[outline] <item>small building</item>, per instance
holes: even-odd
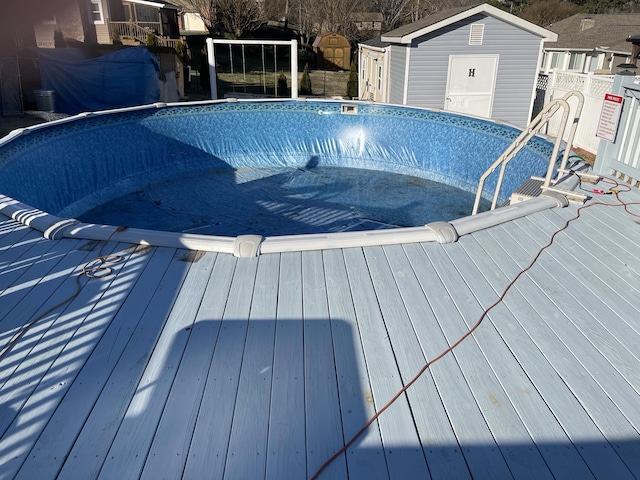
[[[382,30],[383,18],[382,14],[379,12],[356,12],[351,15],[352,21],[359,32],[379,32]]]
[[[390,44],[387,42],[382,42],[380,37],[378,37],[359,44],[359,53],[358,64],[360,68],[359,77],[359,99],[380,102],[388,102],[388,87],[390,82],[387,81],[389,68],[389,56]]]
[[[615,74],[616,66],[622,63],[628,63],[631,59],[631,45],[626,40],[632,35],[636,35],[640,29],[640,14],[628,14],[577,14],[552,24],[547,28],[557,34],[557,41],[546,41],[544,45],[544,57],[541,64],[541,73],[549,73],[555,70],[568,71],[579,73],[588,73]]]
[[[335,33],[328,32],[317,36],[313,43],[313,50],[316,54],[317,62],[317,68],[327,70],[345,70],[350,68],[351,54],[351,49],[349,41],[345,36]]]
[[[535,84],[543,50],[543,41],[558,39],[555,33],[487,4],[463,7],[443,11],[384,34],[371,45],[364,43],[359,45],[360,72],[360,94],[361,98],[381,97],[381,101],[396,104],[435,108],[482,117],[498,119],[519,126],[525,126],[529,121],[535,94]]]

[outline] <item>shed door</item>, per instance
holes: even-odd
[[[499,55],[450,55],[448,73],[445,103],[444,108],[445,110],[483,117],[491,118]]]

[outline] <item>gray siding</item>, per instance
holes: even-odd
[[[528,123],[534,82],[536,78],[540,38],[515,26],[503,22],[493,17],[484,15],[476,15],[432,34],[421,37],[414,41],[411,48],[408,90],[408,104],[413,106],[443,108],[445,96],[449,55],[462,54],[500,54],[492,117],[523,127]],[[485,23],[483,44],[479,46],[468,46],[470,25],[474,23]]]
[[[392,45],[390,50],[389,99],[389,103],[396,104],[403,104],[406,60],[406,46],[396,45]]]

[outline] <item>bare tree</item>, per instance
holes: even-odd
[[[320,33],[329,31],[339,33],[352,40],[357,32],[353,19],[353,13],[363,11],[364,7],[364,0],[304,0],[308,5],[307,11],[314,11],[313,21],[319,34]]]
[[[385,30],[392,30],[399,26],[408,15],[409,7],[414,0],[375,0],[374,4],[378,11],[382,14]]]

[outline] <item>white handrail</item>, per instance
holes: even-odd
[[[566,164],[568,156],[584,101],[583,95],[579,92],[568,92],[562,99],[554,100],[547,104],[541,111],[503,153],[483,174],[480,178],[473,209],[472,215],[477,214],[482,193],[486,179],[500,166],[499,176],[492,201],[491,210],[495,210],[504,177],[504,173],[507,165],[515,156],[541,129],[556,114],[559,109],[563,108],[563,114],[558,132],[564,132],[569,114],[571,110],[567,100],[574,95],[579,99],[568,141],[568,146],[565,152],[562,165]],[[544,185],[546,187],[550,185],[550,180],[562,141],[562,133],[560,133],[555,140],[554,147],[550,160]]]

